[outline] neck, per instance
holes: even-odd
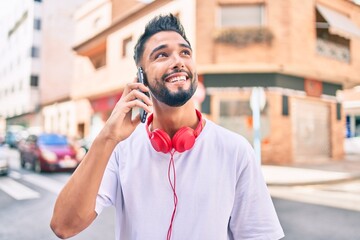
[[[184,106],[178,107],[160,106],[160,104],[154,104],[154,119],[152,125],[152,129],[161,129],[165,131],[171,137],[182,127],[187,126],[195,129],[198,123],[198,118],[196,114],[194,103],[190,101],[183,105]]]

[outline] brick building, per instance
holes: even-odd
[[[154,16],[163,13],[171,12],[177,15],[183,23],[193,47],[198,68],[199,79],[206,90],[206,98],[199,103],[200,110],[214,121],[245,136],[249,141],[253,141],[253,120],[250,105],[253,88],[259,86],[264,95],[260,120],[261,124],[261,154],[263,163],[283,164],[311,162],[315,159],[336,160],[343,158],[343,144],[345,120],[341,104],[336,99],[336,91],[360,84],[360,55],[356,54],[360,51],[360,7],[352,1],[344,0],[271,0],[162,0],[148,1],[126,0],[121,1],[99,0],[92,0],[78,10],[76,16],[79,30],[74,49],[78,55],[76,68],[77,74],[72,90],[72,98],[76,101],[88,98],[94,111],[90,121],[83,123],[89,134],[98,130],[109,115],[125,84],[133,80],[136,70],[132,57],[132,49],[146,22]]]

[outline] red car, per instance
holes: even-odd
[[[65,135],[55,134],[41,134],[39,135],[31,135],[23,142],[19,146],[21,165],[22,167],[26,167],[28,164],[35,172],[50,171],[73,170],[77,167],[84,156],[85,152],[80,149],[76,150],[69,142]]]

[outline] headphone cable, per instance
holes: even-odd
[[[176,192],[176,174],[175,169],[174,156],[175,150],[170,152],[171,156],[171,158],[169,162],[168,171],[168,177],[169,183],[173,192],[174,204],[174,208],[172,214],[170,223],[167,234],[167,240],[170,240],[171,238],[171,237],[175,215],[177,209],[178,199]],[[172,179],[171,176],[171,169],[173,174],[172,175]]]

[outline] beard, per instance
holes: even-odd
[[[198,76],[195,74],[197,73],[193,74],[191,72],[187,72],[190,82],[191,80],[189,89],[184,89],[181,87],[179,87],[177,92],[170,92],[170,90],[165,86],[166,82],[163,80],[167,77],[166,76],[165,74],[161,79],[161,81],[157,80],[155,81],[155,85],[152,85],[148,84],[150,91],[155,99],[169,106],[174,107],[179,107],[184,105],[194,94],[197,88],[197,81],[196,77],[193,76]]]

